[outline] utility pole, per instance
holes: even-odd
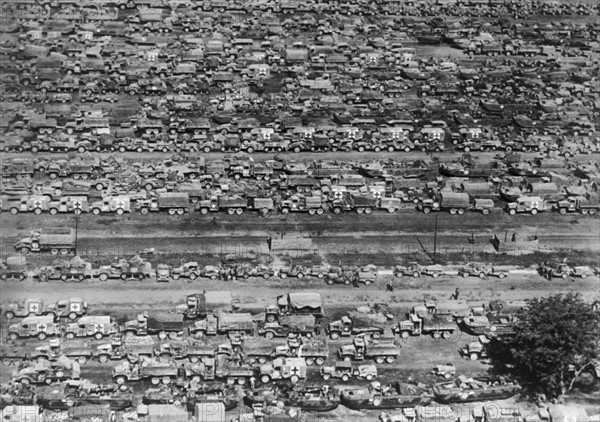
[[[438,223],[438,219],[439,213],[436,213],[435,220],[434,235],[434,239],[433,258],[434,264],[436,263],[437,247],[437,239]]]

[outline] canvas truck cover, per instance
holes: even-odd
[[[461,193],[443,192],[441,195],[441,203],[443,207],[461,207],[465,206],[465,207],[469,205],[469,195],[466,193]]]
[[[352,319],[354,328],[364,328],[373,327],[384,328],[387,321],[386,316],[379,314],[364,314],[356,312],[348,312],[348,316]]]
[[[150,315],[147,320],[148,328],[150,330],[183,330],[183,314],[167,313],[155,313],[157,314]]]
[[[292,328],[293,329],[298,329],[303,330],[314,329],[315,325],[315,319],[313,315],[291,315],[289,316],[284,316],[280,317],[279,321],[280,325]]]
[[[254,324],[251,314],[247,313],[230,314],[222,312],[218,314],[218,330],[225,330],[229,329],[242,330],[253,330]]]
[[[322,307],[322,299],[320,293],[288,293],[288,299],[289,305],[295,308],[299,309],[306,308],[310,308],[317,309]]]

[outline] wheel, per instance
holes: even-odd
[[[105,273],[101,273],[99,276],[99,280],[102,281],[106,281],[108,279],[108,275]]]
[[[94,338],[97,340],[102,340],[104,336],[102,333],[99,332],[94,334]]]
[[[538,212],[539,211],[535,208],[534,207],[531,211],[531,215],[536,215]]]
[[[516,215],[516,210],[514,209],[510,209],[509,212],[510,215]]]
[[[87,361],[87,357],[83,356],[81,356],[77,358],[77,362],[78,361],[80,365],[84,365]]]
[[[384,357],[379,356],[375,358],[375,362],[378,364],[383,364],[385,361]]]
[[[9,334],[9,339],[15,341],[13,340],[17,340],[19,339],[19,335],[16,333],[12,332],[10,333]]]
[[[386,363],[390,364],[394,363],[395,359],[393,356],[387,356],[385,359]]]
[[[341,378],[343,382],[345,382],[349,381],[350,378],[348,374],[343,374]]]
[[[442,334],[442,338],[446,339],[450,338],[450,337],[452,333],[449,331],[444,331]]]
[[[59,211],[55,208],[51,208],[49,211],[51,215],[56,215],[58,212]]]
[[[331,376],[330,374],[323,374],[323,377],[322,375],[323,380],[327,381],[328,380],[332,377]]]
[[[156,385],[160,384],[160,378],[156,377],[152,377],[151,380],[151,384]]]
[[[168,376],[163,376],[162,378],[162,382],[165,386],[166,385],[170,384],[171,380],[172,379]]]
[[[406,339],[409,337],[410,333],[407,331],[402,331],[400,335],[401,338]]]
[[[305,361],[307,366],[311,366],[315,363],[313,358],[305,358]]]
[[[330,339],[334,340],[338,340],[340,337],[340,333],[338,332],[331,332],[330,335]]]
[[[470,353],[469,357],[471,361],[472,360],[477,360],[478,358],[478,354],[476,353]]]
[[[42,332],[40,332],[39,334],[38,332],[37,338],[41,341],[45,340],[47,337],[46,333]]]
[[[439,339],[441,336],[439,332],[436,331],[432,333],[432,337],[435,339]]]
[[[271,382],[269,381],[271,380],[269,375],[262,375],[261,378],[261,382],[264,384]]]
[[[291,383],[294,384],[298,383],[299,379],[300,378],[296,375],[292,375],[290,378]]]
[[[71,320],[75,320],[77,318],[77,314],[75,312],[71,312],[68,314],[68,318]]]

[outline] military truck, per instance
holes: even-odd
[[[339,357],[344,360],[354,360],[361,361],[367,359],[373,359],[377,364],[388,363],[392,363],[398,358],[400,353],[399,348],[393,341],[379,342],[367,342],[363,337],[355,337],[352,344],[341,346],[338,352]]]
[[[320,196],[313,196],[309,197],[298,195],[294,195],[287,199],[283,200],[279,205],[279,209],[282,214],[287,214],[291,212],[306,212],[310,215],[321,215],[325,212],[326,205]]]
[[[45,315],[41,316],[28,316],[18,323],[9,325],[8,334],[9,339],[14,340],[21,338],[27,338],[36,337],[40,340],[44,340],[49,336],[58,336],[60,333],[60,329],[57,323],[54,322],[54,318],[52,316]]]
[[[107,196],[99,201],[95,201],[90,204],[90,209],[94,215],[99,215],[105,213],[115,213],[118,215],[131,212],[131,198],[128,196]]]
[[[419,336],[423,334],[429,334],[436,339],[442,338],[446,339],[450,338],[453,333],[458,330],[456,323],[451,317],[444,317],[435,315],[426,317],[422,317],[414,313],[409,313],[409,320],[401,321],[392,330],[403,338],[407,338],[410,336]]]
[[[355,312],[348,315],[349,316],[344,316],[339,320],[329,323],[326,329],[326,333],[333,341],[343,337],[360,334],[368,334],[374,338],[379,338],[385,333],[385,319],[377,318],[377,315],[361,314]]]
[[[272,363],[263,365],[260,366],[259,378],[264,385],[272,381],[289,379],[292,384],[296,384],[301,379],[306,379],[306,362],[301,358],[277,358]]]
[[[270,340],[277,337],[288,337],[292,334],[296,334],[302,336],[311,337],[315,334],[316,324],[315,319],[313,315],[291,315],[287,316],[281,316],[277,322],[265,322],[259,325],[257,332],[261,336],[263,336]]]
[[[110,343],[105,343],[98,345],[94,351],[94,355],[99,363],[106,363],[112,360],[121,360],[125,359],[132,363],[138,361],[142,356],[151,357],[154,355],[155,347],[155,341],[153,337],[149,336],[137,336],[135,337],[113,338]]]
[[[421,210],[426,214],[432,211],[448,210],[450,214],[454,215],[457,214],[461,215],[470,208],[470,199],[468,193],[463,193],[443,192],[440,196],[439,202],[434,199],[424,199],[417,204],[417,208]]]
[[[237,300],[233,300],[231,291],[203,291],[202,293],[198,293],[186,296],[186,307],[183,313],[186,319],[204,319],[209,315],[218,311],[233,312],[237,307]]]
[[[164,339],[168,337],[174,339],[183,334],[184,328],[183,315],[174,313],[158,312],[150,314],[147,312],[138,315],[137,319],[128,321],[124,323],[121,329],[125,337],[132,336],[158,335],[159,339]]]
[[[36,347],[31,353],[30,358],[33,360],[47,359],[45,360],[55,361],[59,360],[61,356],[65,356],[72,360],[76,361],[81,365],[85,364],[85,363],[92,358],[93,352],[88,343],[84,341],[72,341],[61,343],[59,339],[51,339],[48,344]]]
[[[324,366],[320,368],[320,374],[323,380],[327,381],[332,378],[336,379],[340,379],[344,382],[348,382],[352,378],[364,379],[370,382],[377,377],[377,367],[374,365],[361,365],[354,367],[350,361],[337,361],[334,366]]]
[[[66,255],[75,250],[75,230],[71,228],[45,228],[32,231],[29,237],[23,238],[17,241],[15,245],[15,249],[23,254],[27,254],[31,252],[49,252],[54,255],[62,254]]]
[[[63,357],[54,362],[43,360],[35,362],[33,365],[26,366],[16,370],[12,376],[12,380],[18,383],[27,385],[32,384],[50,384],[71,379],[80,379],[80,366],[78,362],[71,361],[68,357]]]
[[[539,212],[545,211],[551,208],[551,205],[541,197],[533,196],[524,196],[518,198],[515,202],[511,202],[506,205],[506,209],[510,215],[514,215],[518,213],[530,213],[531,215],[535,215]]]
[[[208,315],[206,319],[200,321],[196,321],[193,325],[188,328],[189,334],[195,337],[200,338],[210,335],[225,334],[230,335],[234,335],[238,334],[243,335],[250,335],[254,333],[254,322],[251,315],[248,313],[243,313],[231,314],[223,312],[218,312],[216,316]]]
[[[297,292],[284,295],[278,296],[276,305],[270,305],[265,308],[265,318],[267,322],[273,322],[278,321],[280,316],[297,315],[313,315],[317,321],[321,320],[323,318],[324,314],[321,295],[317,293],[303,292]]]
[[[579,212],[584,215],[595,215],[598,211],[600,209],[600,205],[597,198],[578,196],[580,197],[568,197],[563,200],[557,202],[553,207],[558,210],[560,214],[566,214],[572,212]]]
[[[148,214],[149,212],[162,211],[166,210],[171,215],[182,215],[188,211],[190,200],[188,193],[176,192],[165,192],[156,194],[156,197],[150,199],[138,201],[136,207],[142,214]]]
[[[487,344],[489,343],[489,339],[484,335],[478,336],[478,341],[468,343],[463,347],[459,351],[460,355],[467,358],[471,360],[478,360],[482,359],[487,358]]]
[[[168,385],[178,377],[178,368],[174,363],[166,362],[162,362],[146,357],[142,357],[138,363],[132,364],[127,361],[123,361],[117,366],[113,368],[113,379],[117,384],[122,385],[127,382],[144,380],[149,379],[152,385],[157,385],[161,383]]]
[[[76,337],[93,337],[97,340],[101,340],[106,336],[114,335],[119,333],[119,328],[117,323],[109,316],[83,316],[76,322],[67,324],[64,328],[64,337],[68,339],[73,339]]]
[[[204,215],[210,212],[226,211],[230,215],[241,215],[247,209],[248,205],[247,199],[239,195],[226,197],[224,196],[213,196],[205,200],[200,200],[196,207],[196,211],[197,211]]]
[[[60,300],[53,304],[46,305],[40,298],[30,298],[20,303],[10,303],[5,306],[4,316],[8,319],[12,319],[16,317],[35,316],[48,315],[54,319],[62,317],[67,317],[72,320],[87,313],[88,304],[81,298],[77,297],[68,297],[70,298]]]

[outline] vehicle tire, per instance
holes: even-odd
[[[386,363],[390,364],[394,363],[395,359],[393,356],[387,356],[385,359]]]
[[[47,338],[47,334],[43,332],[41,332],[37,334],[37,338],[41,341],[45,340]]]
[[[262,375],[261,378],[260,377],[262,383],[265,384],[269,383],[271,379],[269,375]]]
[[[293,384],[297,384],[299,380],[299,377],[296,375],[292,375],[290,378],[291,383]]]
[[[8,312],[5,312],[5,317],[10,320],[15,318],[15,316],[14,312],[10,311],[6,311]]]
[[[376,407],[380,406],[382,402],[381,403],[381,399],[374,399],[373,401],[373,405]]]
[[[156,385],[160,384],[160,378],[156,377],[152,377],[151,379],[151,383],[152,385]]]
[[[119,216],[124,214],[124,210],[122,208],[118,208],[116,211],[116,214],[119,215]]]
[[[414,271],[412,274],[413,278],[417,278],[420,277],[420,273],[418,271]]]
[[[102,364],[107,363],[109,361],[109,357],[106,355],[100,355],[98,358],[98,362]],[[117,384],[119,384],[118,379],[117,380]]]
[[[446,331],[442,332],[442,338],[445,339],[449,339],[451,337],[452,333],[451,331]]]
[[[509,215],[514,215],[516,214],[516,210],[514,209],[510,209],[509,211]]]
[[[99,276],[99,280],[101,281],[105,281],[108,280],[108,275],[105,273],[101,273]]]
[[[375,362],[378,364],[383,364],[385,362],[385,358],[380,356],[379,356],[375,358]]]
[[[56,215],[58,212],[59,211],[55,208],[51,208],[49,211],[50,214],[52,215]]]
[[[342,381],[345,382],[349,381],[350,378],[348,374],[343,374],[341,378]]]
[[[75,320],[77,318],[77,314],[75,312],[71,312],[68,314],[68,318],[71,320]]]
[[[323,374],[322,377],[322,379],[326,381],[330,379],[331,377],[331,375],[329,374]]]
[[[162,379],[162,383],[165,385],[169,385],[171,382],[171,378],[168,376],[163,376]]]
[[[80,365],[84,365],[87,361],[87,357],[83,356],[81,356],[77,358],[77,362],[78,361]]]
[[[337,340],[341,337],[340,336],[339,332],[331,332],[330,335],[330,339],[333,340]]]
[[[9,339],[15,341],[13,340],[17,340],[19,339],[19,335],[16,333],[12,332],[10,333],[9,334]]]
[[[29,385],[31,382],[32,381],[28,378],[21,378],[19,381],[20,384],[25,385]]]
[[[539,211],[535,208],[534,207],[531,211],[531,215],[536,215],[538,212]]]
[[[307,366],[311,366],[314,365],[315,362],[313,358],[308,357],[304,359],[306,360],[305,361]]]
[[[302,272],[298,272],[300,273],[297,273],[296,277],[299,279],[301,279],[305,276],[304,275]]]
[[[478,360],[478,354],[476,353],[470,353],[469,358],[471,360]]]
[[[97,340],[102,340],[104,336],[102,333],[99,332],[94,334],[94,338]]]
[[[441,336],[439,332],[436,331],[432,333],[432,337],[435,339],[439,339]]]
[[[124,385],[126,381],[126,377],[124,376],[117,376],[115,380],[118,385]]]
[[[400,335],[401,338],[406,339],[410,336],[410,333],[407,331],[402,331]]]

